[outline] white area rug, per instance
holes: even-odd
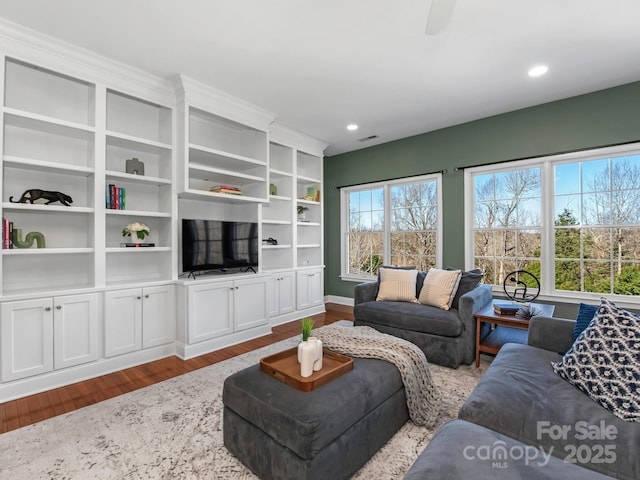
[[[258,478],[224,448],[222,430],[222,389],[224,379],[231,374],[258,362],[260,358],[297,345],[298,339],[292,338],[157,384],[17,430],[0,435],[0,478],[13,480],[56,479],[250,479]],[[435,430],[416,426],[409,422],[352,478],[363,480],[402,478],[429,441]],[[431,366],[432,375],[443,396],[443,402],[437,426],[457,416],[458,409],[473,389],[488,365],[482,362],[480,370],[470,366],[462,366],[455,370],[435,365]]]

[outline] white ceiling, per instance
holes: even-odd
[[[164,77],[181,73],[278,114],[278,122],[329,143],[328,156],[512,110],[640,80],[640,0],[457,0],[451,20],[437,36],[424,34],[431,0],[124,0],[0,0],[0,15],[7,19]],[[549,74],[536,80],[527,76],[527,69],[537,63],[549,64]],[[380,138],[364,143],[357,139],[377,134]],[[345,127],[353,121],[361,127],[350,133]]]

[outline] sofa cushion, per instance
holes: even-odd
[[[572,337],[572,343],[574,342],[582,331],[584,331],[598,311],[599,306],[580,303],[575,325],[573,330]]]
[[[380,285],[378,290],[377,301],[417,302],[416,295],[416,284],[417,270],[407,270],[379,268]]]
[[[406,330],[442,336],[457,337],[462,333],[462,323],[459,318],[457,310],[443,310],[436,307],[416,303],[377,301],[375,302],[367,302],[354,306],[354,313],[355,317],[374,324],[387,325]]]
[[[430,480],[481,479],[520,480],[526,479],[545,480],[605,480],[609,477],[561,460],[537,449],[500,434],[490,429],[461,420],[452,420],[442,426],[435,435],[402,480]]]
[[[552,363],[555,372],[570,383],[586,393],[589,397],[621,418],[640,423],[640,318],[629,312],[620,308],[603,297],[597,314],[560,361]]]
[[[554,373],[550,363],[561,358],[559,354],[527,345],[505,344],[460,410],[459,418],[494,430],[527,444],[544,448],[547,453],[552,446],[552,454],[557,457],[572,459],[584,467],[619,478],[630,479],[640,478],[640,458],[637,454],[640,449],[640,424],[620,419]],[[596,457],[596,452],[603,449],[612,450],[616,461],[604,462],[605,456]],[[579,446],[588,454],[579,459],[570,456],[572,447]],[[585,434],[585,429],[594,425],[601,438],[592,438]],[[566,434],[551,434],[559,429],[564,429]]]
[[[432,268],[427,274],[424,280],[422,289],[420,291],[418,301],[422,304],[434,306],[445,310],[449,310],[458,287],[461,271],[459,270],[451,270],[451,271]]]
[[[483,275],[480,269],[475,269],[467,271],[462,271],[459,284],[451,305],[451,308],[455,309],[459,309],[459,302],[461,297],[465,294],[475,289],[482,279]]]

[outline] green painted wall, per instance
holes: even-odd
[[[455,167],[470,166],[506,160],[530,157],[640,140],[640,81],[618,87],[507,113],[327,158],[324,163],[325,233],[325,294],[352,297],[354,283],[340,280],[340,200],[337,186],[374,181],[447,169],[449,173],[443,174],[443,266],[463,269],[464,265],[464,172],[453,172]]]

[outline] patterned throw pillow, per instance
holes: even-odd
[[[587,394],[590,398],[599,403],[621,419],[634,422],[640,422],[640,318],[618,307],[603,297],[598,312],[588,326],[578,337],[561,361],[552,363],[554,372]]]
[[[418,270],[408,270],[384,268],[379,268],[379,274],[380,284],[376,301],[403,301],[417,303],[416,294],[416,281]]]
[[[445,310],[449,310],[458,287],[460,280],[461,270],[450,270],[452,271],[431,268],[424,280],[423,286],[420,292],[418,300],[421,304],[431,305]]]

